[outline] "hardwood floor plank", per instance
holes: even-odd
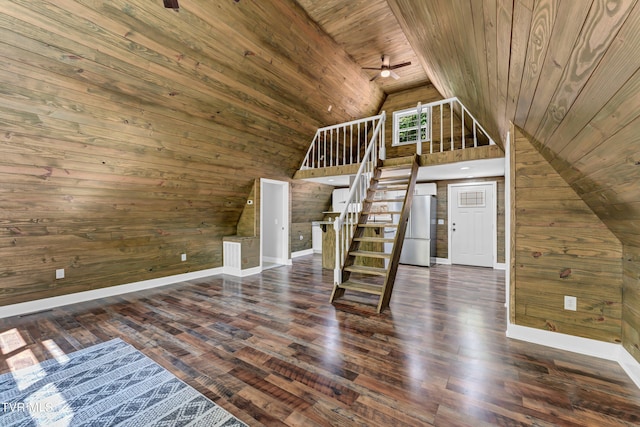
[[[376,315],[376,298],[353,297],[334,305],[328,304],[333,271],[323,269],[320,254],[297,258],[292,266],[276,268],[245,278],[218,276],[53,309],[20,317],[0,319],[0,334],[13,334],[18,346],[0,356],[0,372],[7,372],[14,366],[52,358],[47,345],[55,344],[66,353],[120,336],[183,380],[251,426],[582,426],[631,426],[640,424],[640,391],[616,363],[505,338],[504,271],[481,268],[437,265],[431,268],[400,266],[390,310]]]

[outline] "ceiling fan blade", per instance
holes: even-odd
[[[375,68],[369,67],[362,67],[363,70],[373,70],[380,71],[380,68],[379,67]]]
[[[404,63],[398,64],[388,67],[391,69],[395,69],[403,67],[410,65],[411,65],[411,62],[406,62]]]
[[[379,74],[377,74],[373,76],[370,80],[370,82],[374,81],[375,80],[379,77]]]
[[[170,8],[175,10],[179,9],[179,7],[178,0],[164,0],[164,7],[166,8]]]
[[[400,76],[394,72],[392,71],[390,71],[390,76],[396,80],[400,78]]]
[[[385,67],[389,67],[389,65],[390,61],[389,56],[383,54],[382,57],[382,66]]]

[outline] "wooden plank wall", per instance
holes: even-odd
[[[321,221],[325,218],[323,212],[331,210],[331,203],[333,186],[297,180],[291,182],[291,237],[290,244],[291,252],[295,252],[310,249],[312,248],[312,221]]]
[[[636,246],[624,245],[623,264],[624,271],[623,282],[623,299],[622,322],[622,332],[623,336],[622,341],[624,347],[634,358],[640,362],[640,246]]]
[[[458,184],[494,181],[497,183],[497,263],[505,263],[505,180],[504,176],[468,179],[454,180],[446,180],[436,181],[437,187],[437,219],[444,219],[444,224],[437,224],[437,233],[436,254],[438,258],[449,259],[448,249],[448,184]]]
[[[515,187],[514,201],[515,209],[515,281],[511,288],[515,295],[515,324],[616,343],[621,343],[622,295],[622,245],[618,239],[541,155],[518,128],[513,143]],[[577,312],[564,310],[564,295],[577,296]]]
[[[300,163],[317,127],[376,113],[384,95],[341,48],[318,27],[293,0],[261,2],[182,2],[179,13],[163,8],[162,2],[143,0],[74,0],[50,1],[7,0],[0,16],[0,191],[0,305],[42,298],[222,266],[222,236],[235,234],[238,220],[257,177],[288,180]],[[65,268],[66,278],[55,281],[55,269]],[[180,254],[187,253],[187,262],[181,262]]]
[[[393,112],[417,106],[418,102],[426,103],[438,101],[444,99],[435,87],[431,83],[418,87],[390,94],[386,98],[380,110],[386,112],[385,133],[385,138],[387,154],[388,159],[415,154],[415,145],[400,147],[392,147],[393,140],[392,136],[393,120]]]
[[[444,99],[431,83],[425,85],[394,93],[388,95],[380,111],[385,111],[387,115],[385,126],[385,138],[387,150],[387,159],[412,155],[416,153],[416,145],[412,144],[394,147],[392,131],[393,127],[393,112],[416,107],[418,102],[426,104]],[[456,149],[462,148],[462,123],[459,109],[454,108],[453,117],[451,111],[448,104],[440,107],[434,107],[432,121],[432,143],[423,143],[422,153],[429,153],[432,145],[434,152],[451,150],[451,120],[453,120],[453,144]],[[487,145],[490,141],[478,132],[478,145]],[[466,144],[473,143],[473,134],[471,130],[467,129],[465,134],[467,138]],[[470,118],[465,116],[466,123],[471,122]],[[442,109],[442,121],[440,109]]]

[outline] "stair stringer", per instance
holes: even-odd
[[[401,253],[403,245],[410,212],[413,199],[415,186],[419,168],[417,154],[413,160],[410,179],[406,192],[397,230],[395,237],[387,274],[384,281],[383,288],[383,292],[379,300],[377,311],[379,313],[386,308],[388,308],[395,281]]]
[[[399,218],[390,256],[383,283],[379,292],[350,288],[357,291],[374,293],[379,295],[377,309],[378,313],[388,307],[393,289],[411,207],[419,167],[418,162],[418,156],[413,156],[412,162],[408,165],[411,169]],[[342,269],[342,284],[335,284],[330,299],[331,303],[345,294],[345,288],[340,285],[346,286],[351,273],[347,269],[355,264],[355,256],[351,254],[359,250],[360,243],[357,239],[363,237],[365,227],[359,226],[368,223],[368,213],[371,209],[374,197],[379,188],[378,188],[384,166],[377,166],[369,189],[358,220],[359,225],[356,229],[349,245],[349,253]]]

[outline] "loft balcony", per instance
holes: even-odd
[[[504,175],[504,151],[494,141],[456,97],[395,112],[390,127],[385,113],[371,117],[318,129],[300,169],[294,174],[294,179],[303,179],[338,186],[349,186],[359,168],[361,160],[376,127],[381,121],[379,160],[386,166],[411,163],[417,153],[419,169],[417,180],[421,182],[426,181],[467,178],[471,170],[474,177]]]

